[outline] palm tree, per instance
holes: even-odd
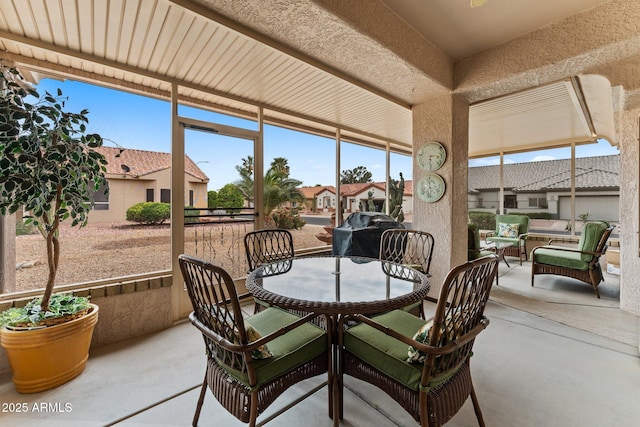
[[[239,172],[241,179],[235,182],[236,185],[240,190],[244,198],[249,204],[250,207],[254,201],[254,184],[253,180],[254,164],[254,160],[252,156],[248,156],[242,159],[242,166],[236,166],[236,170]]]
[[[264,180],[264,217],[268,218],[274,209],[286,202],[303,202],[304,198],[297,187],[301,185],[302,181],[290,178],[281,171],[276,170],[272,167],[266,172]]]
[[[297,187],[303,182],[289,177],[289,168],[287,158],[278,157],[273,160],[269,169],[266,171],[264,179],[264,216],[267,220],[275,208],[287,202],[303,202],[304,198]],[[252,155],[242,159],[242,165],[236,166],[236,170],[239,172],[241,179],[235,182],[242,193],[244,198],[252,204],[254,200],[253,185],[254,187],[253,175],[254,167]]]
[[[287,177],[289,176],[290,170],[287,159],[282,157],[275,157],[271,163],[270,168],[276,171],[281,172]]]

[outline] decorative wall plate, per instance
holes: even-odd
[[[435,173],[429,173],[418,181],[417,194],[423,201],[431,203],[438,201],[445,193],[445,183],[442,177]]]
[[[417,161],[420,167],[425,170],[430,172],[435,171],[442,167],[446,159],[446,150],[440,143],[433,141],[427,143],[420,148],[417,153]]]

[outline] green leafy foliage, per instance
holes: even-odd
[[[238,213],[243,206],[244,200],[243,194],[241,190],[237,185],[233,184],[227,184],[218,191],[217,200],[217,207],[226,209],[227,213]]]
[[[404,220],[404,214],[402,208],[405,183],[402,172],[400,175],[400,180],[395,180],[390,177],[389,182],[390,182],[389,195],[389,208],[390,216],[397,221],[402,223]]]
[[[129,221],[136,222],[148,225],[161,224],[170,218],[170,204],[161,202],[140,202],[127,209],[126,214],[126,219]]]
[[[303,203],[305,199],[298,188],[303,182],[292,178],[289,175],[290,170],[287,159],[280,157],[276,157],[272,162],[264,177],[264,189],[263,193],[264,197],[263,214],[266,222],[271,221],[271,214],[274,210],[288,202],[293,203]],[[251,203],[254,201],[253,187],[253,177],[254,165],[252,156],[248,156],[246,159],[242,159],[242,165],[235,166],[241,177],[235,184],[240,190],[244,199]],[[218,195],[220,198],[220,191]]]
[[[89,301],[87,297],[74,296],[70,294],[56,294],[51,297],[49,304],[48,309],[41,308],[42,298],[37,298],[32,300],[23,307],[14,307],[0,313],[0,327],[30,327],[43,326],[47,320],[61,317],[67,315],[73,315],[89,308]]]
[[[22,221],[16,221],[16,234],[17,236],[26,235],[37,234],[38,230],[31,223],[27,223]]]
[[[495,230],[495,214],[491,212],[473,211],[469,211],[468,214],[470,222],[477,225],[478,229],[487,230]]]
[[[340,175],[341,177],[340,179],[342,184],[363,183],[367,183],[372,182],[372,173],[363,166],[359,166],[355,168],[348,170],[343,170]]]
[[[187,224],[194,224],[199,222],[200,209],[195,209],[191,206],[186,206],[184,212],[184,223]]]
[[[0,74],[0,213],[4,215],[14,213],[20,209],[25,210],[25,223],[35,225],[46,241],[49,275],[42,301],[43,310],[47,310],[54,285],[60,250],[58,238],[59,225],[62,221],[70,220],[72,226],[85,226],[92,204],[91,193],[107,183],[105,175],[107,160],[94,149],[102,145],[103,141],[100,135],[87,132],[87,109],[76,113],[66,111],[66,98],[59,89],[55,95],[46,92],[43,96],[30,86],[15,68],[1,66]]]
[[[306,223],[306,221],[302,219],[296,210],[286,209],[280,209],[272,212],[270,216],[276,228],[287,229],[301,229]]]
[[[218,195],[216,191],[212,190],[209,190],[207,194],[207,205],[209,209],[215,209],[218,205]]]

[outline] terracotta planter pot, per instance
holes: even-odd
[[[91,310],[87,315],[62,324],[41,329],[18,331],[4,329],[0,330],[0,342],[7,354],[13,377],[13,381],[17,391],[21,393],[35,393],[54,388],[69,381],[79,375],[85,368],[94,327],[98,319],[98,306],[91,303]]]

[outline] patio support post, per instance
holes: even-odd
[[[630,312],[640,316],[640,280],[636,279],[640,276],[640,256],[639,252],[640,240],[640,215],[639,211],[640,201],[640,142],[637,137],[640,133],[638,118],[640,114],[640,107],[630,110],[621,112],[619,139],[620,157],[620,200],[619,204],[620,220],[620,309]]]
[[[437,245],[432,264],[431,295],[437,295],[440,284],[451,267],[465,262],[467,258],[467,250],[466,246],[468,213],[467,208],[468,141],[469,105],[461,96],[444,91],[439,95],[431,98],[413,108],[413,147],[414,153],[423,145],[429,141],[439,141],[445,148],[448,155],[443,166],[435,172],[444,179],[446,188],[443,197],[434,203],[425,202],[417,196],[413,198],[413,228],[431,233],[434,237]],[[420,168],[414,155],[413,170],[414,194],[418,195],[417,188],[421,180],[428,172]]]
[[[173,82],[171,96],[171,171],[171,218],[170,222],[171,236],[171,256],[172,278],[172,314],[173,320],[179,320],[189,308],[182,305],[183,281],[178,262],[178,256],[184,252],[184,174],[185,167],[184,162],[185,151],[184,146],[184,132],[178,118],[178,85]]]

